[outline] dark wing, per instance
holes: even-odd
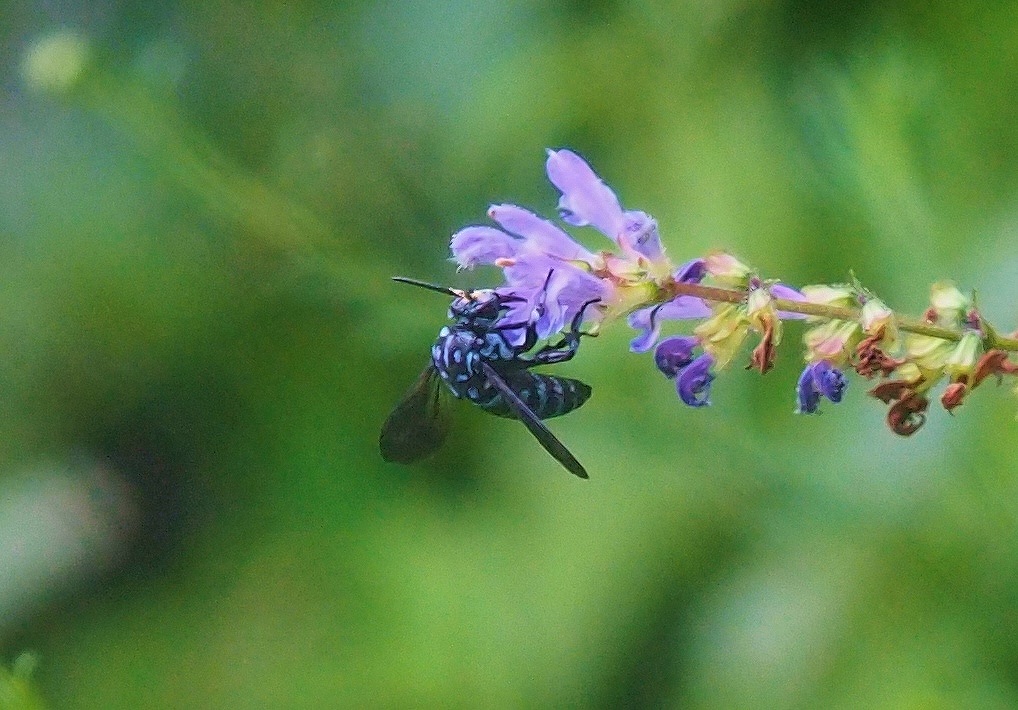
[[[588,478],[588,474],[580,463],[509,386],[499,374],[486,362],[481,362],[482,366],[488,381],[500,391],[507,405],[548,452],[570,472],[581,478]]]
[[[382,427],[379,440],[379,447],[382,458],[387,461],[404,464],[410,464],[433,454],[442,444],[448,433],[448,420],[440,405],[442,383],[434,366],[429,366],[421,374],[417,381],[404,396],[388,417]]]

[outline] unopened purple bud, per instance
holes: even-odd
[[[839,403],[843,396],[844,391],[847,386],[847,381],[842,371],[832,366],[827,361],[822,361],[817,363],[814,369],[814,379],[816,383],[818,391],[825,397],[833,403]]]
[[[673,277],[677,282],[694,283],[700,283],[706,275],[706,261],[702,258],[696,258],[685,263],[675,270]]]
[[[797,385],[797,392],[798,406],[795,413],[808,414],[812,414],[817,412],[820,398],[820,394],[815,387],[810,366],[807,367],[800,376]]]
[[[834,403],[840,402],[847,384],[847,380],[841,370],[832,366],[828,361],[820,360],[805,367],[798,381],[797,388],[798,406],[797,413],[812,414],[817,412],[821,396],[825,397]]]
[[[711,384],[715,377],[710,371],[715,359],[708,353],[703,353],[682,370],[677,378],[676,387],[680,399],[686,404],[692,407],[702,407],[710,404],[709,396]]]
[[[693,351],[700,341],[694,336],[677,336],[665,339],[658,345],[655,354],[655,361],[659,370],[669,379],[675,378],[681,371],[694,360]]]

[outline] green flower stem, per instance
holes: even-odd
[[[849,321],[859,321],[861,314],[859,309],[776,298],[774,302],[777,309],[781,311],[798,313],[821,318]],[[732,303],[740,303],[746,299],[747,294],[745,290],[716,287],[684,282],[674,282],[668,286],[669,298],[680,295],[693,296],[709,301]],[[953,341],[959,341],[963,333],[962,329],[951,329],[933,325],[920,320],[907,318],[896,318],[897,327],[902,331]],[[1018,353],[1018,339],[998,335],[990,328],[988,335],[984,337],[984,344],[987,350],[992,348]]]

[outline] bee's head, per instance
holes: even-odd
[[[466,292],[460,292],[450,306],[450,317],[457,319],[462,319],[474,321],[487,321],[493,323],[498,319],[505,306],[505,299],[491,289],[484,289]]]
[[[466,291],[432,284],[404,277],[393,277],[395,281],[405,283],[452,296],[454,297],[449,310],[449,316],[453,319],[467,321],[480,325],[494,325],[498,320],[511,302],[524,301],[522,297],[510,294],[500,294],[491,289],[485,289]]]

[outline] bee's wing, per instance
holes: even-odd
[[[379,449],[384,460],[404,464],[409,464],[429,456],[440,447],[448,433],[448,419],[440,403],[442,385],[436,369],[430,365],[421,374],[417,381],[407,392],[388,417],[382,427],[379,440]]]
[[[499,374],[486,362],[481,363],[488,381],[500,391],[506,403],[513,412],[523,423],[545,449],[570,472],[581,478],[588,478],[588,474],[580,463],[511,388]]]

